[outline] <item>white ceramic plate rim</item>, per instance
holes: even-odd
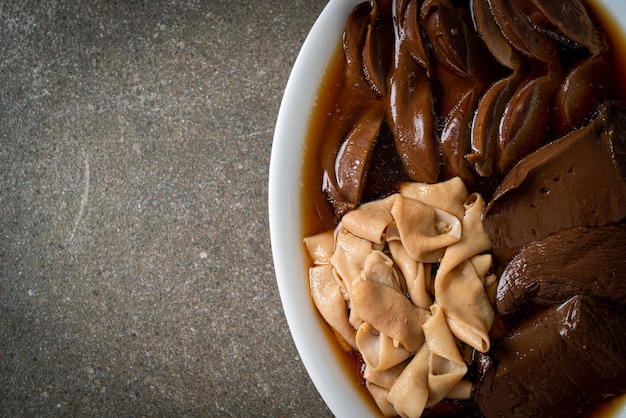
[[[320,395],[335,416],[340,417],[364,417],[377,415],[365,401],[352,378],[347,374],[334,349],[328,342],[325,331],[309,295],[308,281],[305,275],[308,267],[301,240],[302,236],[301,215],[302,190],[301,183],[304,142],[311,111],[319,84],[336,45],[341,36],[349,11],[362,0],[330,0],[316,21],[304,42],[287,83],[279,111],[274,134],[269,171],[268,200],[270,235],[276,278],[285,315],[295,344],[303,364]],[[606,7],[622,27],[626,29],[626,2],[622,0],[593,0]],[[626,417],[626,406],[617,416]]]

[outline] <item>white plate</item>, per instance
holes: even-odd
[[[305,367],[321,396],[336,417],[363,417],[379,415],[365,399],[328,340],[324,324],[320,321],[309,294],[307,273],[308,267],[302,243],[301,206],[301,184],[303,153],[307,125],[320,81],[336,45],[342,34],[348,14],[360,0],[330,0],[310,31],[296,60],[287,84],[276,123],[270,162],[268,195],[270,234],[276,277],[285,314],[294,342]],[[594,0],[593,2],[606,8],[615,18],[626,33],[626,2],[622,0]],[[616,416],[626,417],[626,404]]]

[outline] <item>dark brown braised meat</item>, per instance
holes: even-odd
[[[533,243],[523,249],[509,263],[500,277],[495,297],[496,308],[499,314],[507,316],[517,314],[531,303],[545,305],[561,303],[573,296],[580,295],[591,297],[609,305],[626,307],[626,238],[626,225],[592,228],[576,228],[567,230]]]
[[[467,159],[479,176],[488,177],[493,175],[500,128],[500,121],[509,102],[512,98],[517,88],[527,74],[522,58],[505,37],[495,19],[488,1],[474,1],[472,10],[478,32],[487,47],[495,59],[504,67],[510,71],[507,75],[493,83],[481,98],[471,128],[471,152],[467,154]]]
[[[432,183],[458,175],[473,189],[488,197],[496,184],[517,161],[544,144],[588,123],[603,101],[616,97],[607,42],[590,17],[582,0],[561,0],[557,4],[536,0],[489,0],[468,2],[453,0],[378,0],[358,4],[348,17],[343,40],[343,79],[324,138],[320,159],[323,172],[322,189],[338,218],[367,198],[377,198],[382,196],[365,196],[364,191],[370,189],[369,168],[380,165],[375,150],[381,136],[390,132],[400,166],[409,180]],[[390,193],[397,185],[390,180],[386,187]]]
[[[497,135],[486,138],[487,143],[496,140],[496,153],[494,162],[481,161],[482,165],[494,164],[499,172],[506,172],[517,160],[544,143],[548,138],[550,115],[549,110],[553,94],[558,87],[562,74],[561,63],[557,54],[557,43],[545,33],[537,31],[529,22],[528,15],[536,12],[527,0],[512,1],[508,0],[490,0],[483,2],[474,2],[476,7],[488,7],[490,12],[480,12],[483,16],[488,15],[487,19],[493,19],[500,32],[490,29],[486,34],[479,30],[484,39],[495,34],[500,44],[502,36],[512,49],[511,53],[516,56],[513,60],[513,74],[507,78],[509,85],[515,91],[508,91],[506,95],[511,94],[501,113],[494,115],[498,123]],[[489,45],[495,42],[491,40],[485,42]],[[518,66],[518,61],[522,61],[522,66]],[[498,101],[504,98],[495,96]],[[520,84],[511,85],[512,81]],[[492,107],[487,102],[483,104]]]
[[[557,123],[553,123],[553,132],[554,136],[560,136],[575,128],[582,127],[596,111],[598,104],[610,99],[616,88],[613,78],[604,76],[606,74],[610,74],[610,70],[608,49],[604,49],[601,54],[579,61],[566,73],[562,82],[554,95],[553,102],[553,120]],[[590,83],[589,80],[596,80]]]
[[[624,357],[626,350],[626,310],[604,305],[593,299],[575,295],[562,304],[554,305],[522,323],[519,327],[513,329],[492,351],[490,357],[482,355],[479,364],[479,381],[475,388],[474,396],[485,417],[567,417],[582,416],[592,406],[626,390],[626,364]]]
[[[567,0],[558,2],[539,0],[531,0],[531,3],[542,13],[528,13],[529,18],[537,30],[548,34],[563,43],[568,43],[572,42],[587,49],[592,55],[598,55],[604,47],[604,36],[595,26],[586,10],[585,5],[583,0]]]
[[[428,43],[431,47],[434,57],[431,66],[433,89],[438,99],[436,106],[441,123],[439,138],[442,160],[442,170],[440,178],[444,180],[457,176],[461,177],[469,187],[475,183],[476,174],[466,160],[466,156],[471,150],[471,135],[472,121],[480,98],[493,80],[494,75],[502,72],[481,40],[472,23],[471,10],[465,5],[456,3],[451,0],[425,0],[421,7],[421,24]]]
[[[363,48],[367,46],[378,50],[379,43],[371,38],[379,39],[377,33],[373,34],[372,22],[376,19],[377,8],[371,9],[368,3],[362,3],[354,8],[350,15],[344,32],[343,47],[345,59],[341,70],[344,75],[343,84],[329,124],[324,134],[324,142],[321,147],[320,162],[323,171],[322,190],[334,207],[335,213],[342,214],[353,208],[358,202],[365,179],[367,166],[376,137],[384,118],[385,108],[381,92],[373,88],[379,77],[378,69],[371,69],[372,75],[364,71],[366,62],[371,65],[377,61],[370,56],[369,60],[364,60]]]
[[[392,64],[388,79],[389,93],[387,100],[387,120],[395,139],[396,149],[405,171],[411,180],[430,183],[436,182],[439,175],[439,153],[435,133],[434,101],[428,74],[428,66],[429,60],[420,31],[418,2],[414,0],[393,0],[393,15],[395,42],[388,47],[393,49]]]
[[[503,269],[495,295],[495,305],[503,326],[493,331],[493,349],[486,355],[479,354],[479,380],[474,395],[481,411],[486,417],[507,416],[579,416],[596,403],[626,391],[626,246],[626,225],[617,225],[626,218],[626,103],[614,101],[604,104],[595,118],[587,125],[541,148],[521,160],[502,181],[486,209],[483,225],[493,244],[496,261]]]
[[[585,127],[547,145],[525,158],[511,170],[498,187],[486,209],[484,219],[484,227],[492,242],[496,261],[501,264],[505,263],[525,245],[553,234],[573,227],[610,225],[626,218],[626,104],[619,102],[607,102],[595,119]]]
[[[533,4],[543,13],[529,14],[531,20],[538,30],[549,34],[565,44],[572,43],[576,46],[587,50],[588,54],[577,61],[569,68],[554,96],[553,118],[558,122],[554,124],[554,134],[560,136],[575,128],[581,127],[589,121],[589,117],[593,114],[598,104],[610,98],[616,86],[613,77],[609,76],[611,72],[609,50],[605,36],[595,26],[585,11],[585,6],[582,0],[572,0],[560,2],[533,0]],[[588,80],[595,80],[592,84]]]

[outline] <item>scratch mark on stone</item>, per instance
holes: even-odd
[[[253,131],[246,134],[247,137],[250,138],[269,133],[273,131],[273,127],[269,129]]]
[[[84,165],[84,171],[83,190],[80,201],[79,208],[77,215],[75,219],[73,228],[69,237],[68,246],[72,244],[76,231],[84,213],[85,207],[88,201],[90,184],[90,171],[89,160],[86,155],[83,155]]]

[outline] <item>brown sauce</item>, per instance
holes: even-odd
[[[308,157],[303,160],[302,177],[302,193],[301,212],[303,221],[302,228],[302,238],[334,228],[336,224],[336,219],[332,209],[321,191],[320,183],[322,176],[322,170],[319,161],[320,147],[336,96],[342,82],[342,75],[337,69],[341,67],[340,62],[343,58],[340,41],[338,42],[319,87],[307,129],[307,137],[304,154]],[[344,368],[345,372],[352,378],[364,401],[369,404],[373,412],[377,413],[378,409],[365,386],[362,376],[362,360],[358,352],[347,352],[341,348],[331,328],[325,323],[326,338]],[[303,272],[304,277],[308,276],[308,271]],[[320,314],[319,319],[324,322]]]
[[[308,124],[301,178],[302,196],[301,208],[302,230],[302,238],[334,228],[338,222],[332,207],[326,199],[320,187],[323,174],[320,162],[321,145],[325,137],[325,131],[329,120],[332,116],[335,102],[343,83],[343,75],[340,70],[343,56],[341,43],[339,39],[320,84]],[[394,192],[397,184],[408,179],[402,171],[400,162],[394,159],[393,138],[386,137],[384,126],[377,142],[379,154],[383,154],[376,164],[370,167],[367,188],[363,194],[363,201],[372,200]],[[626,98],[626,35],[618,26],[614,19],[598,6],[595,0],[588,0],[591,11],[608,36],[611,47],[614,70],[621,99]],[[326,325],[326,337],[346,371],[353,379],[364,400],[371,408],[374,414],[381,414],[365,386],[365,382],[362,377],[363,361],[357,352],[347,352],[342,349],[330,327]],[[613,398],[591,410],[588,414],[587,418],[598,418],[616,415],[621,410],[626,407],[626,394],[619,397]],[[441,416],[438,411],[426,409],[423,416]],[[471,405],[463,411],[471,410],[476,416],[480,416],[471,402],[464,402]],[[443,403],[440,408],[445,417],[447,405]],[[305,278],[309,272],[303,272]]]
[[[319,162],[321,146],[324,137],[326,126],[331,116],[334,102],[342,83],[342,75],[338,69],[343,58],[340,41],[338,41],[325,73],[321,81],[310,117],[307,129],[307,137],[305,142],[304,159],[302,167],[302,193],[301,212],[303,221],[302,228],[303,238],[329,229],[333,229],[336,225],[336,220],[332,209],[324,196],[320,187],[322,175],[322,169]]]

